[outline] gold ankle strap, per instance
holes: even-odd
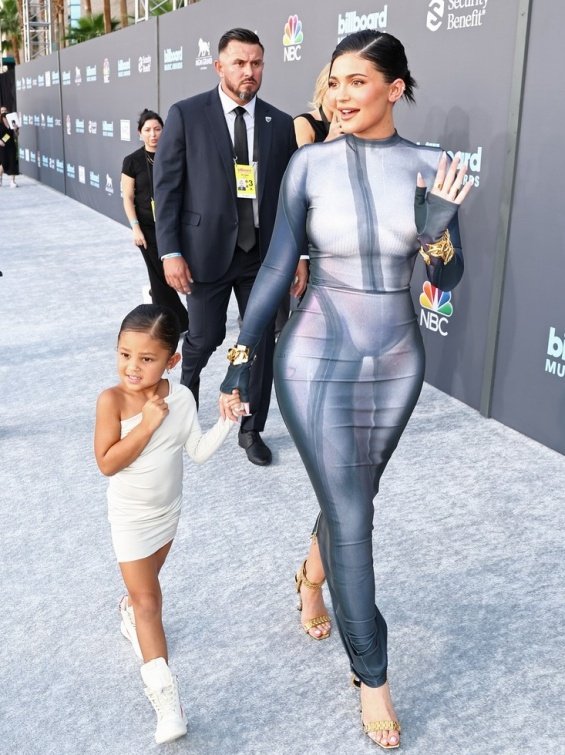
[[[302,583],[308,588],[314,590],[320,590],[325,581],[325,578],[321,581],[317,583],[311,581],[307,578],[306,571],[306,567],[307,559],[305,559],[302,565],[301,574],[299,580],[299,590]]]

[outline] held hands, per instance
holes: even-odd
[[[229,394],[220,393],[219,400],[219,405],[221,417],[236,422],[240,416],[249,415],[249,403],[242,403],[239,390],[235,389]]]
[[[422,175],[418,172],[414,203],[415,209],[415,219],[418,238],[423,246],[436,242],[442,235],[456,214],[460,206],[469,193],[472,186],[471,182],[463,183],[467,170],[467,165],[461,162],[460,152],[456,154],[449,168],[447,168],[447,156],[445,152],[441,156],[433,188],[428,191]]]
[[[249,382],[251,361],[235,365],[230,363],[225,377],[220,387],[221,392],[219,397],[220,411],[223,418],[227,417],[233,421],[239,416],[249,415]],[[238,395],[242,411],[237,415],[228,406],[235,391]]]
[[[142,409],[142,424],[146,427],[149,432],[153,433],[162,423],[169,412],[168,404],[164,399],[157,396],[152,396],[144,405]]]
[[[187,264],[183,257],[171,257],[163,260],[163,270],[167,284],[179,293],[190,294],[193,281],[191,273]]]

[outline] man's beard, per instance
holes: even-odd
[[[225,85],[226,89],[234,95],[239,99],[243,101],[247,102],[253,99],[256,95],[259,88],[258,82],[253,82],[254,90],[241,90],[231,85],[228,81],[224,80]]]

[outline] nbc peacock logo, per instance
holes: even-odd
[[[288,46],[301,44],[303,41],[302,23],[297,15],[290,15],[285,25],[283,40],[283,45]]]
[[[448,319],[453,315],[454,309],[451,300],[451,292],[442,290],[434,286],[427,280],[423,285],[423,290],[419,297],[419,302],[422,309],[420,315],[420,325],[433,332],[437,332],[444,337],[448,335],[447,327]]]
[[[419,301],[421,306],[426,309],[437,312],[446,317],[450,317],[453,313],[453,307],[451,303],[451,292],[445,292],[433,286],[430,282],[426,281],[423,285],[423,291],[420,295]]]
[[[300,61],[301,57],[301,48],[304,38],[302,27],[302,23],[297,14],[289,16],[284,28],[283,40],[284,52],[284,62]]]

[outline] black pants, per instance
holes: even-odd
[[[158,256],[155,229],[154,227],[140,226],[147,244],[147,248],[139,247],[144,259],[148,273],[151,291],[151,296],[153,303],[169,307],[174,311],[178,319],[181,332],[187,331],[188,325],[188,315],[177,292],[167,284],[164,274],[163,265]]]
[[[237,299],[240,316],[244,315],[251,290],[260,266],[260,259],[258,247],[247,253],[237,247],[230,268],[220,280],[209,283],[194,282],[192,292],[187,298],[189,325],[183,346],[182,383],[190,389],[198,402],[201,371],[207,364],[211,355],[225,340],[227,311],[232,289]],[[267,328],[257,349],[250,375],[250,408],[252,415],[241,419],[241,431],[260,431],[264,429],[270,402],[273,375],[274,319]]]

